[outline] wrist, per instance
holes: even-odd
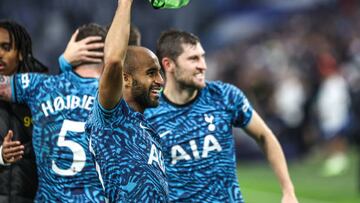
[[[68,63],[71,64],[71,57],[69,57],[69,56],[65,51],[62,55],[63,59]]]
[[[285,194],[295,194],[295,190],[293,185],[291,183],[290,185],[284,186],[282,189],[282,193]]]
[[[0,165],[5,165],[6,166],[11,164],[6,163],[3,156],[3,147],[1,144],[0,149]]]
[[[60,56],[58,62],[59,60],[60,70],[62,72],[71,71],[73,67],[72,66],[65,57],[65,54],[63,54]]]

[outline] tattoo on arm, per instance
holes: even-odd
[[[11,77],[7,76],[0,75],[0,98],[1,100],[10,101],[11,99],[11,92],[12,94],[11,89],[10,78]]]

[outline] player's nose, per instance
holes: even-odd
[[[199,61],[197,67],[198,69],[203,71],[207,70],[207,67],[206,62],[204,57],[202,57]]]
[[[164,84],[164,80],[161,74],[159,73],[161,72],[159,72],[156,77],[155,79],[155,83],[160,84],[162,87]]]

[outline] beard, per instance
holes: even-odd
[[[181,85],[184,89],[194,89],[199,90],[205,87],[205,82],[198,82],[194,81],[194,77],[196,76],[186,73],[185,71],[178,68],[175,70],[174,76],[177,83]]]
[[[159,104],[158,98],[154,99],[151,99],[151,95],[150,95],[152,87],[146,88],[146,86],[140,83],[136,80],[134,78],[132,85],[131,93],[132,93],[134,99],[140,106],[144,108],[148,108],[157,107]]]

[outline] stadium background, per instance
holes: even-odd
[[[358,141],[360,136],[359,124],[360,68],[360,1],[354,0],[192,0],[189,6],[180,10],[153,10],[146,0],[135,0],[132,22],[138,26],[142,34],[142,44],[154,50],[156,40],[162,30],[173,27],[193,32],[199,35],[207,53],[208,71],[208,80],[222,80],[235,84],[246,93],[254,106],[278,136],[289,162],[290,171],[301,203],[331,203],[360,202],[359,153]],[[17,21],[26,27],[33,39],[35,56],[50,68],[52,74],[58,73],[57,58],[62,52],[76,27],[84,23],[95,22],[104,25],[110,23],[117,0],[0,0],[0,17]],[[322,73],[327,70],[328,66],[333,67],[346,81],[351,103],[349,107],[349,120],[343,132],[349,142],[350,167],[343,173],[335,177],[322,177],[319,173],[324,155],[322,151],[324,140],[321,135],[320,124],[316,107],[316,100],[323,77]],[[255,143],[237,129],[236,136],[240,184],[247,202],[278,202],[281,196],[276,180]]]

